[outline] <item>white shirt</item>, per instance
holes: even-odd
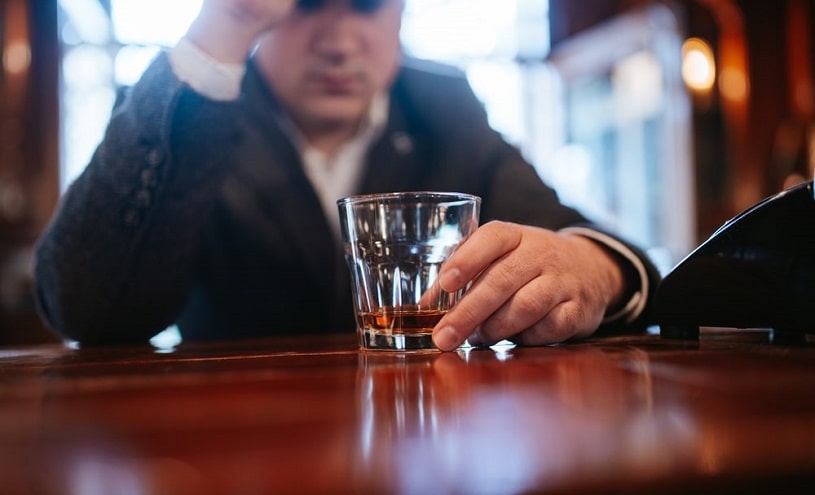
[[[291,122],[284,122],[284,128],[290,132],[300,153],[306,174],[320,199],[324,211],[337,239],[341,240],[339,217],[336,200],[353,194],[358,190],[362,177],[366,154],[373,141],[379,137],[386,124],[388,108],[388,97],[384,94],[379,94],[374,99],[367,115],[354,138],[342,145],[333,157],[310,145]]]

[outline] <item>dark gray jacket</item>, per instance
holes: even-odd
[[[86,170],[68,189],[53,220],[36,246],[36,277],[39,307],[46,322],[61,335],[87,343],[143,341],[176,322],[186,340],[352,331],[354,326],[347,268],[295,148],[274,117],[278,104],[250,61],[239,101],[216,103],[193,92],[173,75],[166,56],[161,54],[115,110],[104,139]],[[406,190],[452,190],[482,196],[482,222],[498,219],[557,229],[587,222],[579,213],[563,205],[518,152],[489,127],[484,110],[462,77],[404,66],[393,85],[387,128],[368,153],[361,193]],[[651,264],[647,262],[653,292],[658,276]],[[650,305],[635,324],[642,326],[648,319]]]

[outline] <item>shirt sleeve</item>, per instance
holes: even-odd
[[[195,91],[203,96],[216,101],[232,101],[237,99],[240,93],[242,80],[245,73],[245,64],[228,64],[219,62],[211,57],[186,38],[182,38],[168,53],[169,62],[173,72],[179,80],[187,84]]]
[[[630,323],[637,319],[644,310],[649,292],[649,279],[646,268],[642,260],[630,249],[621,242],[610,236],[599,231],[584,227],[568,227],[560,230],[560,232],[580,235],[591,239],[619,255],[632,265],[639,278],[639,284],[635,289],[629,299],[623,307],[614,313],[605,315],[602,323],[608,323],[620,320]]]

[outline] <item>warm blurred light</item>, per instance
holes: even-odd
[[[744,72],[735,68],[726,68],[722,70],[719,87],[724,97],[732,101],[744,101],[748,93],[748,82]]]
[[[23,40],[10,42],[3,52],[3,66],[6,72],[10,74],[20,74],[24,72],[29,68],[31,60],[31,54],[29,44]]]
[[[682,75],[686,84],[691,90],[701,92],[709,92],[712,88],[715,82],[716,76],[716,68],[712,50],[706,42],[698,38],[691,38],[686,40],[682,47]]]

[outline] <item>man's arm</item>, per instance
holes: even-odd
[[[58,211],[36,245],[35,272],[40,310],[50,326],[68,338],[91,342],[144,341],[171,323],[182,305],[194,275],[198,232],[214,200],[226,144],[231,139],[229,127],[217,123],[227,121],[231,106],[209,102],[182,85],[170,70],[166,57],[161,55],[113,114],[104,138],[88,166],[62,197]]]
[[[34,249],[38,307],[47,324],[66,337],[92,343],[146,340],[175,320],[195,279],[200,231],[215,200],[229,151],[237,137],[234,125],[236,108],[234,104],[242,78],[244,62],[261,33],[290,13],[294,0],[206,0],[181,45],[172,51],[173,61],[162,53],[114,112],[105,135],[90,164],[61,199],[59,209]]]

